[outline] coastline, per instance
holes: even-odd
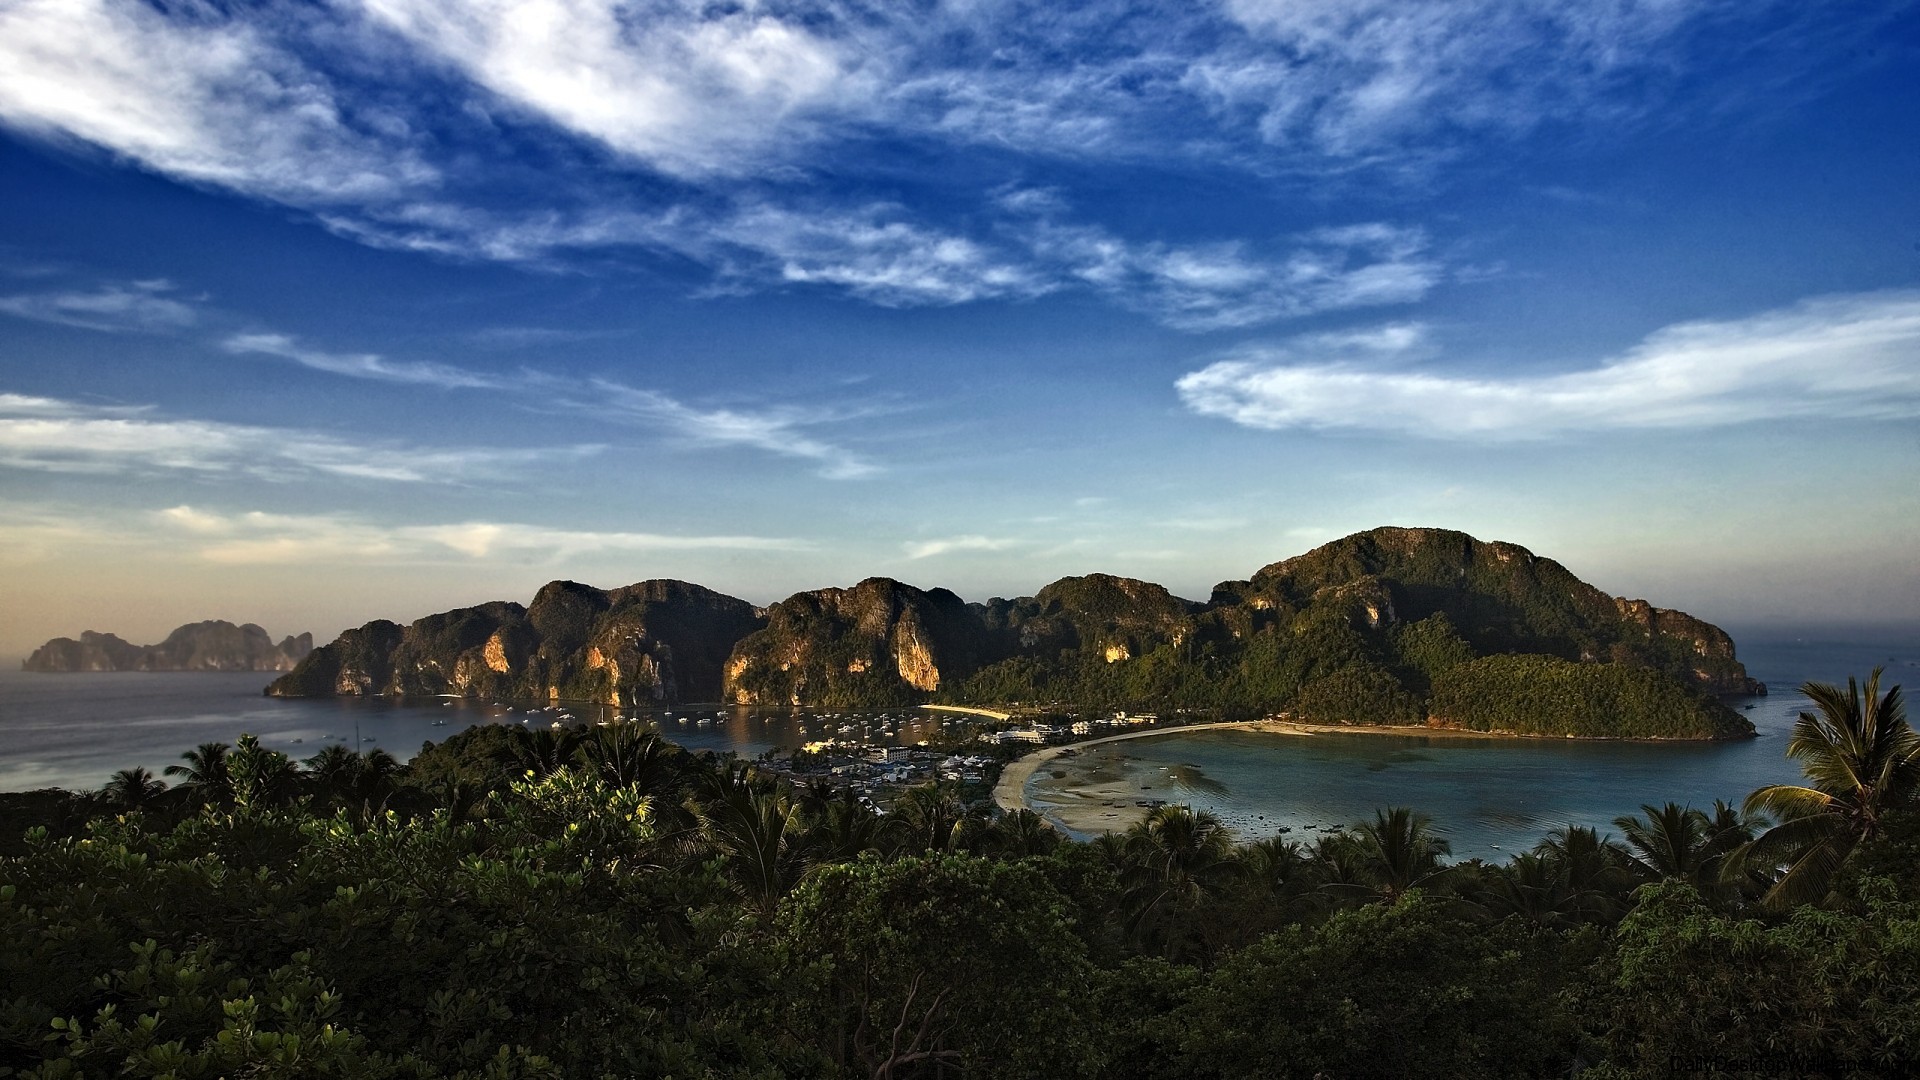
[[[1015,714],[1011,712],[976,707],[947,705],[925,704],[914,707],[930,711],[982,716],[1001,721],[1007,721],[1013,719]]]
[[[1044,748],[1008,763],[1001,773],[991,797],[1004,813],[1024,808],[1037,814],[1050,826],[1065,832],[1089,835],[1125,829],[1144,816],[1144,810],[1136,806],[1119,807],[1106,805],[1113,792],[1098,792],[1103,801],[1076,812],[1076,808],[1062,805],[1036,806],[1026,797],[1026,787],[1035,774],[1068,751],[1136,739],[1172,736],[1190,732],[1226,730],[1259,731],[1294,737],[1329,735],[1391,736],[1449,741],[1476,740],[1653,744],[1680,743],[1715,743],[1723,740],[1632,739],[1542,735],[1511,732],[1488,732],[1417,725],[1356,725],[1316,724],[1268,718],[1260,720],[1212,723],[1141,730]]]
[[[1026,783],[1043,765],[1056,759],[1067,751],[1077,751],[1086,747],[1144,738],[1210,730],[1270,730],[1280,734],[1312,735],[1314,731],[1292,730],[1281,721],[1262,720],[1212,723],[1129,732],[1045,748],[1012,761],[1003,768],[993,790],[992,799],[1001,810],[1009,812],[1019,809],[1032,809],[1025,798]]]

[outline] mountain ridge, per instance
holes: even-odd
[[[1169,706],[1254,714],[1283,712],[1336,723],[1415,723],[1506,731],[1517,714],[1507,703],[1564,714],[1526,721],[1544,734],[1645,729],[1638,714],[1660,715],[1656,735],[1713,739],[1751,734],[1751,726],[1712,697],[1765,692],[1737,661],[1731,637],[1705,621],[1640,600],[1612,596],[1520,546],[1446,530],[1385,527],[1354,534],[1216,586],[1207,602],[1185,600],[1150,582],[1104,574],[1061,578],[1029,596],[970,604],[953,593],[874,576],[852,586],[801,591],[763,609],[690,583],[658,580],[605,591],[571,582],[551,582],[525,607],[506,601],[427,616],[405,627],[380,620],[348,632],[267,688],[274,695],[451,693],[500,699],[590,700],[623,706],[688,701],[839,707],[1052,702],[1073,707]],[[1541,658],[1528,664],[1478,662],[1510,653]],[[1516,679],[1554,686],[1553,695],[1520,686]]]

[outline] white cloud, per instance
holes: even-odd
[[[1186,86],[1228,113],[1250,110],[1262,138],[1271,144],[1336,160],[1400,154],[1412,149],[1439,151],[1461,131],[1523,131],[1547,119],[1593,113],[1628,115],[1648,96],[1645,73],[1661,74],[1665,53],[1702,14],[1726,6],[1711,0],[1631,0],[1599,5],[1567,5],[1548,0],[1450,0],[1444,3],[1410,4],[1387,0],[1331,0],[1305,4],[1280,0],[1226,0],[1225,11],[1249,36],[1197,59]]]
[[[793,550],[807,545],[791,539],[728,535],[710,536],[560,529],[516,523],[468,522],[428,525],[382,525],[349,515],[252,512],[225,515],[184,505],[157,512],[153,519],[194,539],[196,554],[207,561],[230,564],[266,564],[332,562],[374,563],[439,561],[455,554],[470,560],[555,561],[603,553],[699,550]]]
[[[223,345],[229,352],[265,354],[288,359],[314,369],[352,378],[453,388],[516,391],[537,388],[546,404],[601,419],[645,423],[701,446],[742,446],[819,463],[821,475],[831,479],[853,479],[878,473],[880,467],[848,449],[806,433],[803,429],[852,420],[864,413],[783,406],[760,409],[692,407],[658,390],[636,388],[606,379],[574,379],[526,369],[516,377],[505,377],[450,365],[413,361],[392,361],[375,354],[332,353],[303,347],[286,334],[253,333],[231,336]]]
[[[851,418],[847,414],[787,407],[755,411],[731,408],[698,409],[657,391],[629,387],[609,380],[597,379],[592,380],[593,400],[579,404],[601,415],[619,415],[663,426],[697,444],[712,446],[744,446],[780,455],[819,462],[821,475],[831,479],[855,479],[879,472],[878,466],[845,448],[803,433],[804,428]]]
[[[1177,380],[1179,394],[1191,410],[1256,428],[1365,429],[1433,437],[1538,438],[1569,431],[1712,426],[1800,418],[1899,419],[1920,416],[1920,292],[1881,292],[1820,298],[1745,319],[1686,323],[1658,330],[1633,349],[1587,369],[1523,377],[1451,375],[1422,370],[1387,370],[1352,362],[1354,338],[1342,358],[1329,362],[1315,350],[1339,346],[1325,338],[1305,338],[1266,356],[1220,361]],[[1403,330],[1373,338],[1375,357],[1414,351],[1423,338]]]
[[[1199,331],[1248,326],[1325,311],[1411,302],[1420,299],[1442,279],[1442,266],[1427,254],[1428,239],[1422,230],[1372,223],[1318,231],[1298,238],[1282,257],[1261,257],[1237,241],[1204,245],[1128,244],[1095,227],[1057,225],[1041,220],[1030,230],[1035,255],[1129,307],[1147,312],[1174,328]]]
[[[49,472],[124,474],[179,472],[212,476],[238,474],[282,481],[316,474],[404,483],[462,483],[496,479],[531,465],[556,460],[578,460],[600,452],[597,446],[521,450],[482,448],[427,448],[389,441],[350,442],[334,436],[302,430],[161,417],[150,408],[108,407],[8,394],[0,396],[0,467]]]
[[[1021,542],[1016,540],[989,537],[981,535],[964,535],[959,536],[904,543],[903,549],[909,559],[917,560],[960,551],[1000,551],[1019,546]]]
[[[375,354],[339,354],[304,348],[288,335],[269,333],[250,333],[230,336],[222,345],[227,351],[239,354],[264,354],[286,359],[310,368],[349,377],[454,388],[504,389],[520,385],[518,381],[505,379],[464,368],[428,362],[393,362]]]
[[[101,147],[164,175],[300,206],[377,201],[434,180],[437,173],[415,154],[400,117],[356,114],[329,82],[276,42],[267,10],[230,15],[193,2],[161,8],[112,0],[15,0],[0,8],[0,122],[31,133],[75,139]]]
[[[512,104],[668,173],[685,176],[756,171],[808,141],[808,116],[818,110],[842,111],[870,98],[875,85],[860,73],[860,56],[810,29],[820,19],[788,18],[756,3],[742,7],[673,3],[637,4],[603,0],[358,0],[369,17],[454,66],[474,81]]]
[[[105,284],[90,290],[71,290],[0,297],[0,312],[21,318],[107,332],[142,332],[155,333],[185,328],[195,323],[198,315],[192,306],[167,295],[173,288],[166,281],[143,281],[124,284]]]
[[[875,204],[853,212],[802,212],[761,204],[747,207],[699,230],[744,252],[757,254],[769,262],[778,281],[837,286],[860,298],[888,306],[945,305],[999,297],[1033,297],[1058,287],[1020,255],[997,251],[980,241],[910,223],[900,208]],[[697,241],[682,246],[695,249]]]

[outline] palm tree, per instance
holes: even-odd
[[[883,818],[857,801],[850,792],[822,799],[822,789],[814,788],[804,793],[800,804],[810,820],[806,833],[806,848],[818,862],[852,861],[867,852],[882,852],[892,847],[892,831],[888,826],[893,819]]]
[[[1532,854],[1545,860],[1565,888],[1564,911],[1575,921],[1610,922],[1625,905],[1624,901],[1635,884],[1627,869],[1632,857],[1617,842],[1603,838],[1592,828],[1569,825],[1543,839],[1536,845]]]
[[[568,766],[584,743],[586,729],[577,725],[558,729],[520,729],[522,737],[515,739],[512,745],[512,751],[518,764],[539,778],[543,778]]]
[[[729,873],[736,888],[752,907],[770,914],[779,901],[797,882],[809,865],[797,808],[791,799],[743,765],[712,775],[707,799],[697,808],[708,839],[727,859]]]
[[[1407,808],[1397,807],[1376,812],[1375,821],[1359,823],[1355,834],[1363,860],[1363,868],[1375,894],[1385,903],[1394,904],[1411,889],[1437,882],[1447,871],[1440,858],[1450,852],[1450,843],[1433,833],[1430,819]]]
[[[625,723],[596,729],[575,751],[576,758],[596,771],[602,781],[613,787],[637,786],[645,794],[662,794],[673,773],[675,748],[649,726],[636,723]]]
[[[154,776],[143,766],[116,771],[102,791],[102,796],[115,805],[128,810],[140,810],[166,790],[166,784]]]
[[[1874,837],[1886,812],[1910,802],[1920,788],[1920,738],[1907,723],[1900,687],[1878,692],[1884,668],[1875,668],[1863,688],[1851,677],[1844,692],[1835,685],[1808,682],[1801,688],[1818,710],[1801,713],[1787,747],[1786,755],[1799,760],[1808,785],[1772,785],[1753,792],[1744,803],[1748,814],[1769,814],[1778,823],[1740,850],[1745,865],[1760,868],[1773,879],[1761,902],[1774,909],[1825,899],[1838,872],[1859,844]]]
[[[362,756],[343,744],[334,743],[325,747],[318,753],[304,760],[308,776],[323,795],[334,797],[343,796],[355,787],[362,765]]]
[[[1496,915],[1515,915],[1541,926],[1555,928],[1567,926],[1580,920],[1574,893],[1568,884],[1567,863],[1537,850],[1517,854],[1505,865],[1492,867],[1484,906]]]
[[[1631,863],[1648,880],[1675,879],[1690,882],[1704,894],[1713,894],[1720,881],[1722,863],[1730,852],[1751,839],[1751,830],[1735,809],[1724,802],[1717,803],[1713,818],[1700,810],[1669,802],[1659,808],[1647,803],[1641,807],[1644,817],[1623,816],[1614,820],[1633,852]]]
[[[1021,808],[1005,814],[988,826],[985,837],[985,845],[990,851],[1008,858],[1018,858],[1046,854],[1058,845],[1061,837],[1043,818],[1029,809]]]
[[[969,833],[981,824],[981,815],[967,806],[953,784],[931,783],[907,789],[893,805],[907,842],[917,849],[930,852],[947,852],[960,850]]]
[[[228,758],[229,745],[216,741],[200,744],[196,749],[180,755],[187,765],[168,765],[163,771],[166,775],[181,777],[181,785],[193,788],[203,801],[222,803],[231,800],[232,786]]]
[[[1130,928],[1141,940],[1161,936],[1170,959],[1182,950],[1182,936],[1173,929],[1182,914],[1219,895],[1241,872],[1230,833],[1215,815],[1183,805],[1164,805],[1153,809],[1125,835],[1125,866],[1121,873],[1122,903],[1129,913]]]

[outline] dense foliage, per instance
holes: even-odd
[[[1578,663],[1537,655],[1502,655],[1485,657],[1451,667],[1434,680],[1430,711],[1435,721],[1472,730],[1586,737],[1724,739],[1752,732],[1750,724],[1727,707],[1693,692],[1653,669]]]
[[[31,1077],[1028,1077],[1885,1076],[1920,1070],[1920,829],[1910,734],[1897,696],[1868,691],[1819,699],[1827,744],[1798,746],[1811,786],[1838,807],[1867,802],[1832,766],[1896,780],[1872,791],[1872,815],[1840,814],[1811,832],[1717,807],[1648,806],[1618,822],[1624,842],[1568,827],[1504,864],[1446,863],[1446,844],[1422,815],[1394,808],[1306,847],[1282,838],[1238,845],[1209,815],[1164,805],[1123,835],[1067,843],[1026,812],[991,816],[943,786],[908,790],[883,816],[831,791],[790,787],[738,762],[681,752],[640,726],[531,732],[519,727],[475,728],[402,764],[335,746],[299,766],[250,739],[195,748],[165,783],[131,768],[94,796],[50,792],[0,797],[8,833],[0,864],[0,1075]],[[1819,903],[1780,907],[1775,891],[1838,831],[1851,839],[1818,881]]]

